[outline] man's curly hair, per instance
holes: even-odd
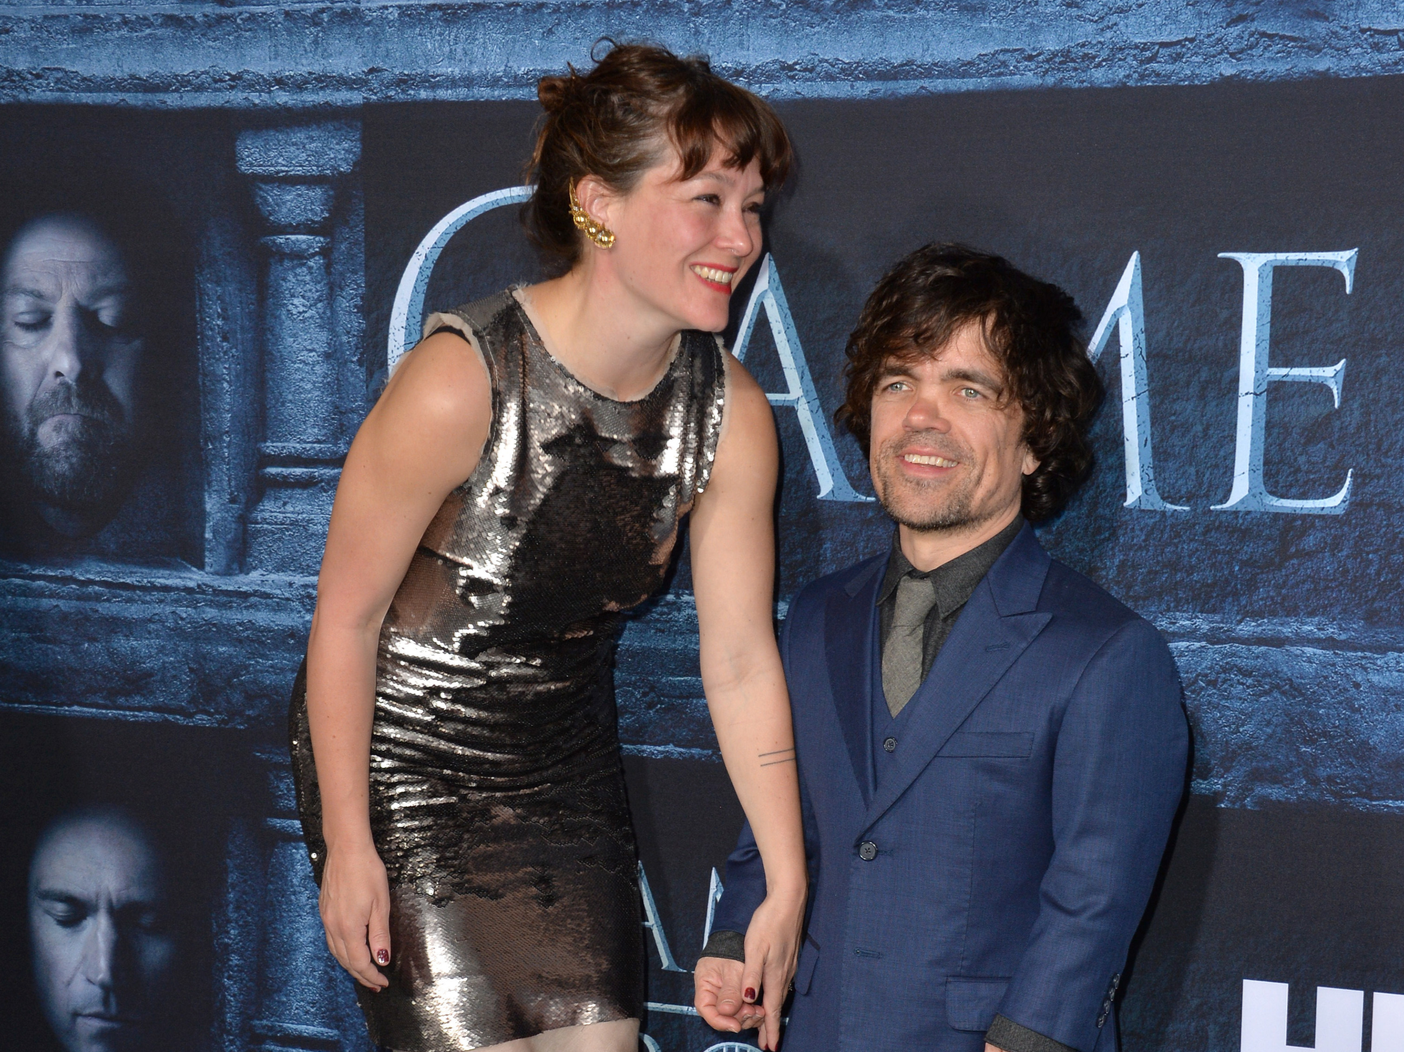
[[[1002,258],[958,244],[930,244],[908,254],[887,272],[869,297],[847,344],[846,400],[834,417],[855,436],[866,457],[869,453],[872,399],[877,384],[889,363],[915,361],[937,355],[959,330],[969,323],[982,324],[986,348],[1003,367],[1007,397],[1024,411],[1024,439],[1040,466],[1023,479],[1022,513],[1029,521],[1043,521],[1058,513],[1090,472],[1093,457],[1086,435],[1105,390],[1075,331],[1083,316],[1067,292],[1023,273]]]

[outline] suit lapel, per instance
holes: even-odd
[[[840,729],[864,804],[870,801],[872,794],[871,749],[871,699],[873,635],[876,630],[876,596],[886,564],[884,557],[861,569],[849,584],[830,593],[825,618],[825,650],[833,701]]]
[[[1021,655],[1052,617],[1035,609],[1050,560],[1037,541],[1032,529],[1026,525],[972,594],[932,668],[910,703],[915,706],[903,736],[901,755],[869,805],[863,826],[870,827],[895,803],[990,690]]]

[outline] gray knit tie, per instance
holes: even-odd
[[[900,580],[896,593],[894,616],[882,657],[882,680],[887,706],[892,716],[897,716],[920,686],[923,669],[923,640],[925,620],[936,599],[933,585],[928,577],[917,578],[907,575]]]

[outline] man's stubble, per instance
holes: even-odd
[[[130,483],[134,458],[134,437],[120,403],[104,385],[78,385],[62,383],[39,396],[27,407],[22,422],[10,418],[7,427],[22,481],[41,502],[85,519],[103,518],[123,499]],[[41,443],[38,430],[47,420],[60,413],[75,416],[60,439],[50,444]]]

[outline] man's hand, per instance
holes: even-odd
[[[695,991],[695,1006],[703,1020],[715,1030],[734,1033],[758,1027],[764,1021],[765,1011],[762,1005],[746,1003],[743,999],[741,989],[744,966],[742,962],[719,957],[702,957],[697,963],[694,973]]]

